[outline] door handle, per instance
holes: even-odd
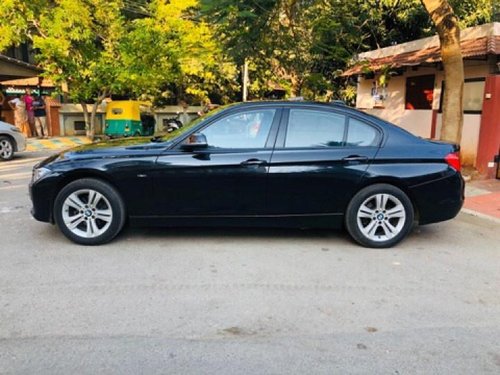
[[[351,156],[344,157],[342,160],[342,161],[347,162],[364,162],[368,161],[369,158],[365,156],[357,155],[349,155]]]
[[[262,166],[267,165],[267,161],[259,159],[253,158],[251,159],[249,159],[240,163],[240,165],[245,166]]]

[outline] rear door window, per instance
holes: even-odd
[[[372,146],[376,146],[378,139],[379,133],[374,127],[356,119],[350,117],[348,127],[346,145],[347,147],[366,146],[364,147]]]
[[[335,147],[343,146],[344,136],[345,130],[346,116],[330,112],[305,109],[290,109],[288,125],[285,140],[285,148],[312,148]]]

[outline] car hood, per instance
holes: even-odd
[[[90,159],[115,158],[139,156],[144,155],[144,156],[158,154],[169,146],[170,142],[166,141],[160,142],[154,141],[149,137],[131,137],[99,142],[78,146],[61,152],[46,159],[36,166],[39,167],[55,162],[59,162]]]
[[[14,128],[14,125],[0,121],[0,131],[12,132],[12,128]]]

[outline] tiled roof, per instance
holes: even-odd
[[[29,78],[24,78],[16,79],[12,80],[2,81],[2,85],[7,86],[39,86],[40,80],[39,82],[39,77],[31,77]],[[55,86],[50,79],[46,78],[44,78],[41,82],[41,87],[53,87]]]
[[[440,46],[434,46],[425,49],[388,56],[361,61],[343,73],[344,77],[363,73],[367,68],[371,71],[378,71],[385,67],[389,66],[393,68],[397,68],[405,66],[416,66],[425,63],[433,63],[441,61]],[[490,55],[500,55],[500,36],[496,35],[495,36],[485,37],[474,39],[465,40],[461,42],[461,46],[463,58],[467,58],[480,57]]]
[[[39,68],[34,65],[31,64],[5,55],[1,54],[0,55],[0,60],[4,61],[21,66],[35,70],[40,70]]]

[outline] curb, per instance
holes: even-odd
[[[460,212],[473,216],[500,224],[500,219],[489,215],[483,214],[479,212],[469,209],[466,208],[462,208]]]
[[[36,139],[32,138],[27,140],[26,151],[31,152],[35,151],[54,150],[60,150],[67,149],[81,145],[88,144],[92,142],[85,137],[79,137],[71,136],[69,137],[57,137],[46,139]]]

